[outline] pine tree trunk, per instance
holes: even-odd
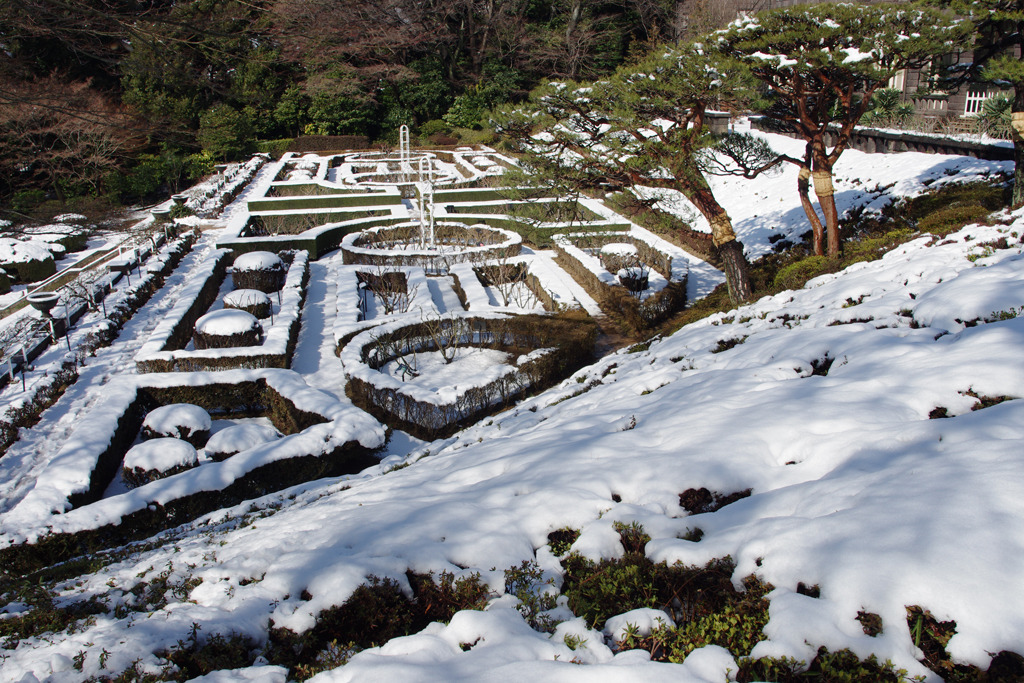
[[[798,191],[800,198],[801,204],[812,227],[813,253],[816,255],[824,255],[824,228],[814,207],[809,197],[809,189],[810,169],[802,166],[798,178]]]
[[[702,182],[694,182],[684,188],[684,193],[709,221],[713,243],[717,247],[728,286],[731,301],[737,305],[750,300],[753,295],[753,288],[750,281],[747,262],[743,253],[743,246],[736,238],[730,218],[718,201],[702,176],[698,176]]]
[[[840,243],[838,219],[838,214],[834,198],[833,178],[831,168],[826,163],[816,162],[812,175],[815,193],[821,206],[825,224],[827,245],[827,255],[832,258],[839,256]]]
[[[1016,83],[1014,100],[1011,109],[1011,133],[1014,145],[1014,159],[1015,165],[1011,207],[1018,207],[1024,204],[1024,83]]]
[[[731,301],[737,305],[749,301],[753,295],[753,290],[748,271],[748,265],[743,253],[743,246],[739,241],[734,239],[721,245],[718,249]]]

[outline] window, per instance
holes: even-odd
[[[994,96],[997,93],[990,91],[986,88],[970,87],[967,92],[964,115],[973,117],[979,115],[986,100]]]

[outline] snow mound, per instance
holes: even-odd
[[[205,446],[205,451],[213,460],[221,460],[238,453],[275,440],[281,436],[277,430],[266,425],[250,424],[242,424],[228,427],[212,435]]]
[[[280,257],[272,252],[262,251],[255,251],[238,256],[233,263],[233,270],[236,272],[242,272],[258,270],[279,270],[283,271],[285,267],[284,263]]]
[[[250,313],[235,309],[223,309],[206,314],[197,320],[195,327],[196,332],[204,335],[219,336],[230,336],[247,333],[261,327],[258,319]]]
[[[148,413],[143,423],[143,430],[154,435],[184,439],[198,433],[210,431],[212,423],[210,415],[202,408],[193,404],[180,403],[159,407]]]
[[[27,242],[11,238],[0,238],[0,263],[27,263],[33,261],[44,261],[51,258],[51,252],[45,243],[33,241]]]
[[[196,450],[193,446],[184,440],[168,437],[163,437],[146,441],[131,448],[125,456],[123,466],[126,470],[137,469],[146,472],[156,472],[163,473],[178,468],[189,468],[198,464],[198,458]]]
[[[222,300],[225,307],[234,308],[245,308],[257,306],[270,305],[271,303],[270,297],[265,293],[259,290],[243,288],[231,291],[224,296]]]

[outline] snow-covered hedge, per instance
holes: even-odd
[[[40,475],[34,488],[6,514],[0,527],[0,566],[15,572],[40,563],[49,564],[106,544],[119,544],[195,518],[202,514],[315,478],[359,471],[377,460],[368,454],[384,442],[384,427],[367,414],[305,384],[300,375],[288,370],[266,369],[204,373],[119,376],[104,386],[104,395]],[[187,402],[220,414],[265,415],[285,437],[245,450],[222,462],[212,462],[108,498],[101,498],[140,430],[146,407]]]
[[[252,289],[236,289],[223,296],[222,301],[225,309],[233,309],[245,311],[262,320],[270,317],[272,312],[272,303],[270,297],[263,291]]]
[[[232,281],[236,289],[255,289],[268,293],[280,290],[284,282],[285,274],[287,269],[282,259],[276,253],[264,251],[252,251],[237,256],[232,266]]]
[[[633,233],[579,233],[554,236],[554,242],[560,264],[599,304],[607,314],[616,318],[634,332],[647,332],[687,306],[687,268],[674,268],[672,257],[642,238],[644,232]],[[610,244],[630,245],[636,248],[639,261],[647,267],[648,287],[638,297],[631,295],[631,290],[622,282],[618,273],[609,272],[600,256],[589,253],[584,249],[598,250]],[[639,275],[642,281],[642,274],[633,273],[628,268],[625,273],[626,277]],[[623,265],[613,258],[614,268]]]
[[[597,333],[591,320],[580,317],[463,313],[417,322],[398,321],[357,334],[339,354],[348,380],[347,390],[354,403],[381,419],[420,438],[433,439],[449,434],[513,402],[528,392],[542,389],[564,378],[591,359]],[[497,378],[473,387],[471,377],[466,377],[456,392],[439,392],[427,390],[384,373],[378,369],[409,351],[426,352],[438,350],[437,326],[447,326],[457,330],[454,346],[496,349],[519,357],[516,365]]]
[[[197,321],[215,300],[225,276],[228,252],[219,250],[212,254],[188,283],[175,307],[157,327],[134,359],[139,372],[162,372],[231,369],[235,368],[288,367],[298,337],[301,311],[308,280],[308,253],[303,251],[295,252],[291,259],[284,285],[280,293],[281,301],[279,313],[273,317],[273,324],[264,327],[264,338],[262,344],[252,346],[188,350],[184,349]]]
[[[469,226],[459,223],[441,222],[434,225],[434,248],[417,248],[420,229],[418,222],[408,222],[386,227],[381,227],[346,235],[340,243],[345,264],[356,264],[388,266],[403,265],[418,266],[435,271],[446,271],[453,264],[463,262],[475,262],[516,256],[520,253],[522,237],[517,233],[479,223]]]
[[[142,436],[146,439],[154,439],[166,437],[184,440],[196,447],[201,447],[209,437],[212,424],[211,418],[208,412],[199,406],[186,403],[176,403],[159,407],[149,412],[144,419],[142,427]]]
[[[132,447],[124,457],[122,472],[123,479],[130,487],[135,488],[156,480],[175,475],[198,466],[199,462],[195,447],[187,441],[172,437],[162,437],[148,440]]]
[[[10,277],[19,282],[36,282],[47,278],[56,272],[56,268],[53,254],[47,243],[32,241],[25,241],[9,238],[0,238],[0,266]]]

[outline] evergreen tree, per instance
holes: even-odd
[[[870,105],[871,96],[902,69],[924,67],[934,56],[949,53],[965,43],[969,27],[939,9],[902,4],[825,4],[778,9],[737,21],[717,38],[722,53],[741,59],[765,85],[774,101],[770,114],[784,122],[806,142],[806,157],[796,161],[803,166],[800,178],[802,196],[805,200],[809,174],[824,218],[829,256],[839,253],[838,215],[834,199],[833,167],[850,142],[852,131]],[[823,230],[809,199],[803,204],[814,229],[814,253],[823,254]],[[837,136],[831,148],[827,143],[827,131],[834,125]]]
[[[1012,204],[1017,207],[1024,203],[1024,0],[936,0],[937,4],[946,6],[967,20],[974,29],[971,44],[974,60],[963,69],[953,74],[955,84],[962,84],[976,78],[1008,84],[1014,89],[1011,105],[1011,133],[1014,144],[1015,172]]]
[[[737,240],[729,216],[714,195],[706,177],[708,149],[717,142],[704,126],[707,110],[733,105],[747,93],[741,67],[704,52],[698,44],[655,51],[652,56],[618,72],[611,78],[583,86],[571,83],[552,84],[535,92],[526,106],[500,114],[498,128],[523,155],[523,165],[544,185],[576,189],[620,190],[635,187],[662,188],[682,192],[709,221],[733,301],[738,303],[751,299],[752,290],[742,244]]]

